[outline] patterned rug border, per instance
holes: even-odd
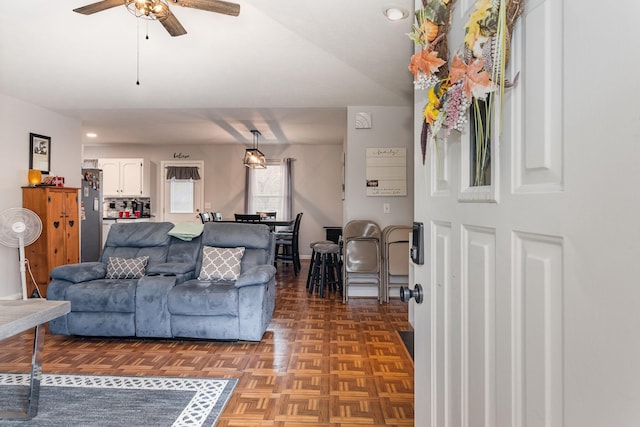
[[[193,391],[194,395],[173,425],[173,427],[201,427],[214,409],[218,409],[213,425],[217,423],[219,417],[229,400],[237,384],[238,379],[215,378],[165,377],[131,376],[96,375],[53,374],[42,374],[41,387],[68,387],[131,390],[174,391]],[[30,374],[22,374],[0,373],[0,386],[29,386]],[[218,400],[223,397],[224,401],[218,406]]]

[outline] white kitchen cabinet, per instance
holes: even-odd
[[[143,195],[144,164],[144,160],[140,158],[126,159],[112,158],[114,159],[98,159],[98,166],[103,172],[102,182],[103,196],[108,197],[138,197]]]

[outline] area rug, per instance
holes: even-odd
[[[0,420],[1,426],[48,427],[76,426],[107,427],[137,426],[154,427],[167,426],[184,427],[213,427],[237,384],[235,379],[110,376],[64,375],[44,374],[41,382],[40,397],[37,416],[30,421],[18,421]],[[24,408],[28,391],[29,374],[0,374],[0,410],[11,410]]]

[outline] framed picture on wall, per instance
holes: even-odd
[[[30,146],[29,169],[33,169],[40,170],[42,174],[48,174],[50,170],[51,141],[51,137],[30,133]]]

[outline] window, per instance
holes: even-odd
[[[247,169],[247,175],[245,209],[247,213],[266,212],[276,212],[276,219],[291,219],[290,163],[290,159],[284,159],[282,162],[278,161],[268,161],[266,169]]]
[[[491,115],[494,109],[491,101],[491,95],[489,95],[486,100],[477,100],[470,106],[470,125],[471,131],[470,135],[471,139],[470,144],[470,165],[471,169],[469,185],[472,187],[479,186],[491,185],[491,148],[492,144],[491,137],[491,126],[494,119]]]
[[[194,181],[190,179],[186,180],[170,179],[170,213],[195,213],[194,194]]]

